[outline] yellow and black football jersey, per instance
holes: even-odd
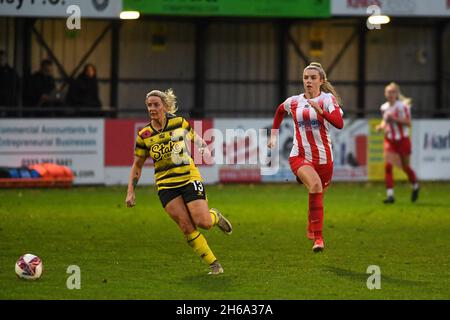
[[[145,159],[149,157],[153,158],[155,169],[155,179],[158,190],[177,188],[194,181],[202,181],[201,175],[196,167],[192,158],[188,153],[188,141],[193,140],[195,136],[195,132],[190,126],[187,120],[182,117],[170,114],[166,114],[166,123],[164,128],[159,131],[153,128],[150,122],[138,134],[136,140],[135,155]]]

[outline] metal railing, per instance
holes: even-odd
[[[62,106],[60,107],[0,107],[0,119],[9,118],[118,118],[147,117],[145,107],[133,108],[109,108],[105,109],[91,108],[78,108]],[[251,108],[236,110],[235,109],[223,110],[225,109],[205,108],[203,118],[228,118],[233,117],[252,118],[273,117],[276,110]],[[444,109],[424,110],[416,110],[414,113],[414,118],[422,119],[427,118],[450,118],[450,106]],[[348,109],[344,107],[346,118],[379,118],[381,113],[377,110],[370,110]],[[189,117],[192,110],[180,110],[178,114],[185,117]]]

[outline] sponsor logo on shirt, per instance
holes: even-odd
[[[300,128],[304,128],[305,130],[309,130],[318,129],[320,126],[320,122],[317,120],[301,120],[303,121],[298,121],[298,125]]]

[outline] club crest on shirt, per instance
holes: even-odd
[[[149,130],[147,130],[145,131],[141,134],[141,136],[144,140],[145,139],[151,137],[151,132]]]

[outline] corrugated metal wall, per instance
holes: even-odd
[[[119,98],[119,108],[123,110],[133,108],[142,108],[142,113],[121,113],[121,117],[141,115],[145,116],[146,110],[144,101],[146,93],[154,89],[165,90],[169,88],[173,88],[178,98],[180,113],[189,113],[190,109],[194,107],[194,87],[193,83],[194,75],[194,56],[195,52],[194,25],[190,23],[172,22],[128,21],[122,26],[120,37]]]
[[[205,58],[205,116],[270,116],[284,97],[278,97],[278,30],[275,22],[251,21],[244,22],[212,20],[206,31]],[[144,96],[151,89],[165,89],[172,87],[178,96],[181,113],[187,114],[194,108],[195,78],[195,21],[157,20],[125,21],[120,29],[119,108],[121,117],[145,116]],[[384,86],[391,81],[400,82],[405,95],[414,98],[414,112],[425,114],[435,109],[435,33],[432,27],[386,25],[380,30],[369,31],[367,35],[366,71],[367,75],[366,98],[366,110],[377,116],[380,104],[384,101],[383,92]],[[357,29],[356,20],[340,20],[302,21],[292,25],[290,31],[292,38],[305,54],[313,60],[321,62],[327,71],[339,52]],[[67,31],[64,20],[60,19],[37,20],[35,26],[69,74],[110,22],[105,21],[83,20],[81,31],[75,33]],[[357,111],[358,51],[358,37],[351,43],[334,69],[328,76],[343,98],[345,110],[351,113]],[[111,35],[109,32],[88,60],[97,66],[102,101],[104,106],[110,106]],[[287,97],[302,91],[301,75],[304,63],[290,42],[288,46],[288,80]],[[444,110],[450,110],[450,31],[448,25],[445,32],[444,51]],[[1,18],[0,23],[0,46],[9,47],[10,63],[13,63],[14,19]],[[33,36],[32,53],[32,71],[37,71],[40,61],[48,55]],[[314,47],[318,40],[322,41],[322,49]],[[131,113],[125,111],[131,109],[139,109]]]
[[[7,56],[8,65],[13,66],[14,62],[14,29],[15,31],[14,19],[10,18],[0,18],[0,50],[4,50]]]
[[[292,26],[291,31],[291,35],[296,44],[311,61],[316,61],[321,63],[325,71],[329,70],[339,52],[343,51],[344,46],[351,38],[355,31],[355,27],[351,25],[350,21],[343,21],[299,23]],[[327,75],[328,79],[335,87],[340,96],[342,97],[344,110],[355,111],[357,108],[357,89],[355,84],[348,83],[357,81],[357,67],[358,44],[357,39],[350,43],[349,47],[345,50],[341,59]],[[295,95],[303,92],[302,73],[306,65],[296,52],[292,43],[289,47],[289,82],[290,84],[288,89],[289,95]],[[322,44],[322,48],[317,50],[314,45],[316,40],[320,40]]]
[[[277,55],[274,25],[270,23],[247,23],[243,24],[215,23],[210,25],[207,36],[206,63],[206,105],[205,109],[208,115],[214,116],[218,115],[235,116],[247,113],[255,114],[276,108],[278,98],[276,93]]]
[[[442,110],[445,111],[450,112],[450,24],[447,25],[444,31],[443,54],[444,59],[442,68],[443,68],[444,79],[443,82],[443,96],[444,94],[443,101]]]
[[[380,30],[375,30],[368,33],[367,40],[367,58],[366,69],[368,82],[375,81],[381,84],[367,85],[366,104],[366,110],[378,110],[380,105],[384,102],[384,88],[387,83],[394,81],[402,83],[401,88],[405,96],[410,96],[413,100],[413,107],[412,112],[425,112],[429,111],[431,115],[436,103],[435,94],[435,56],[436,56],[434,44],[437,41],[432,27],[398,27],[390,25],[386,25]],[[426,82],[429,84],[417,84],[417,82]]]

